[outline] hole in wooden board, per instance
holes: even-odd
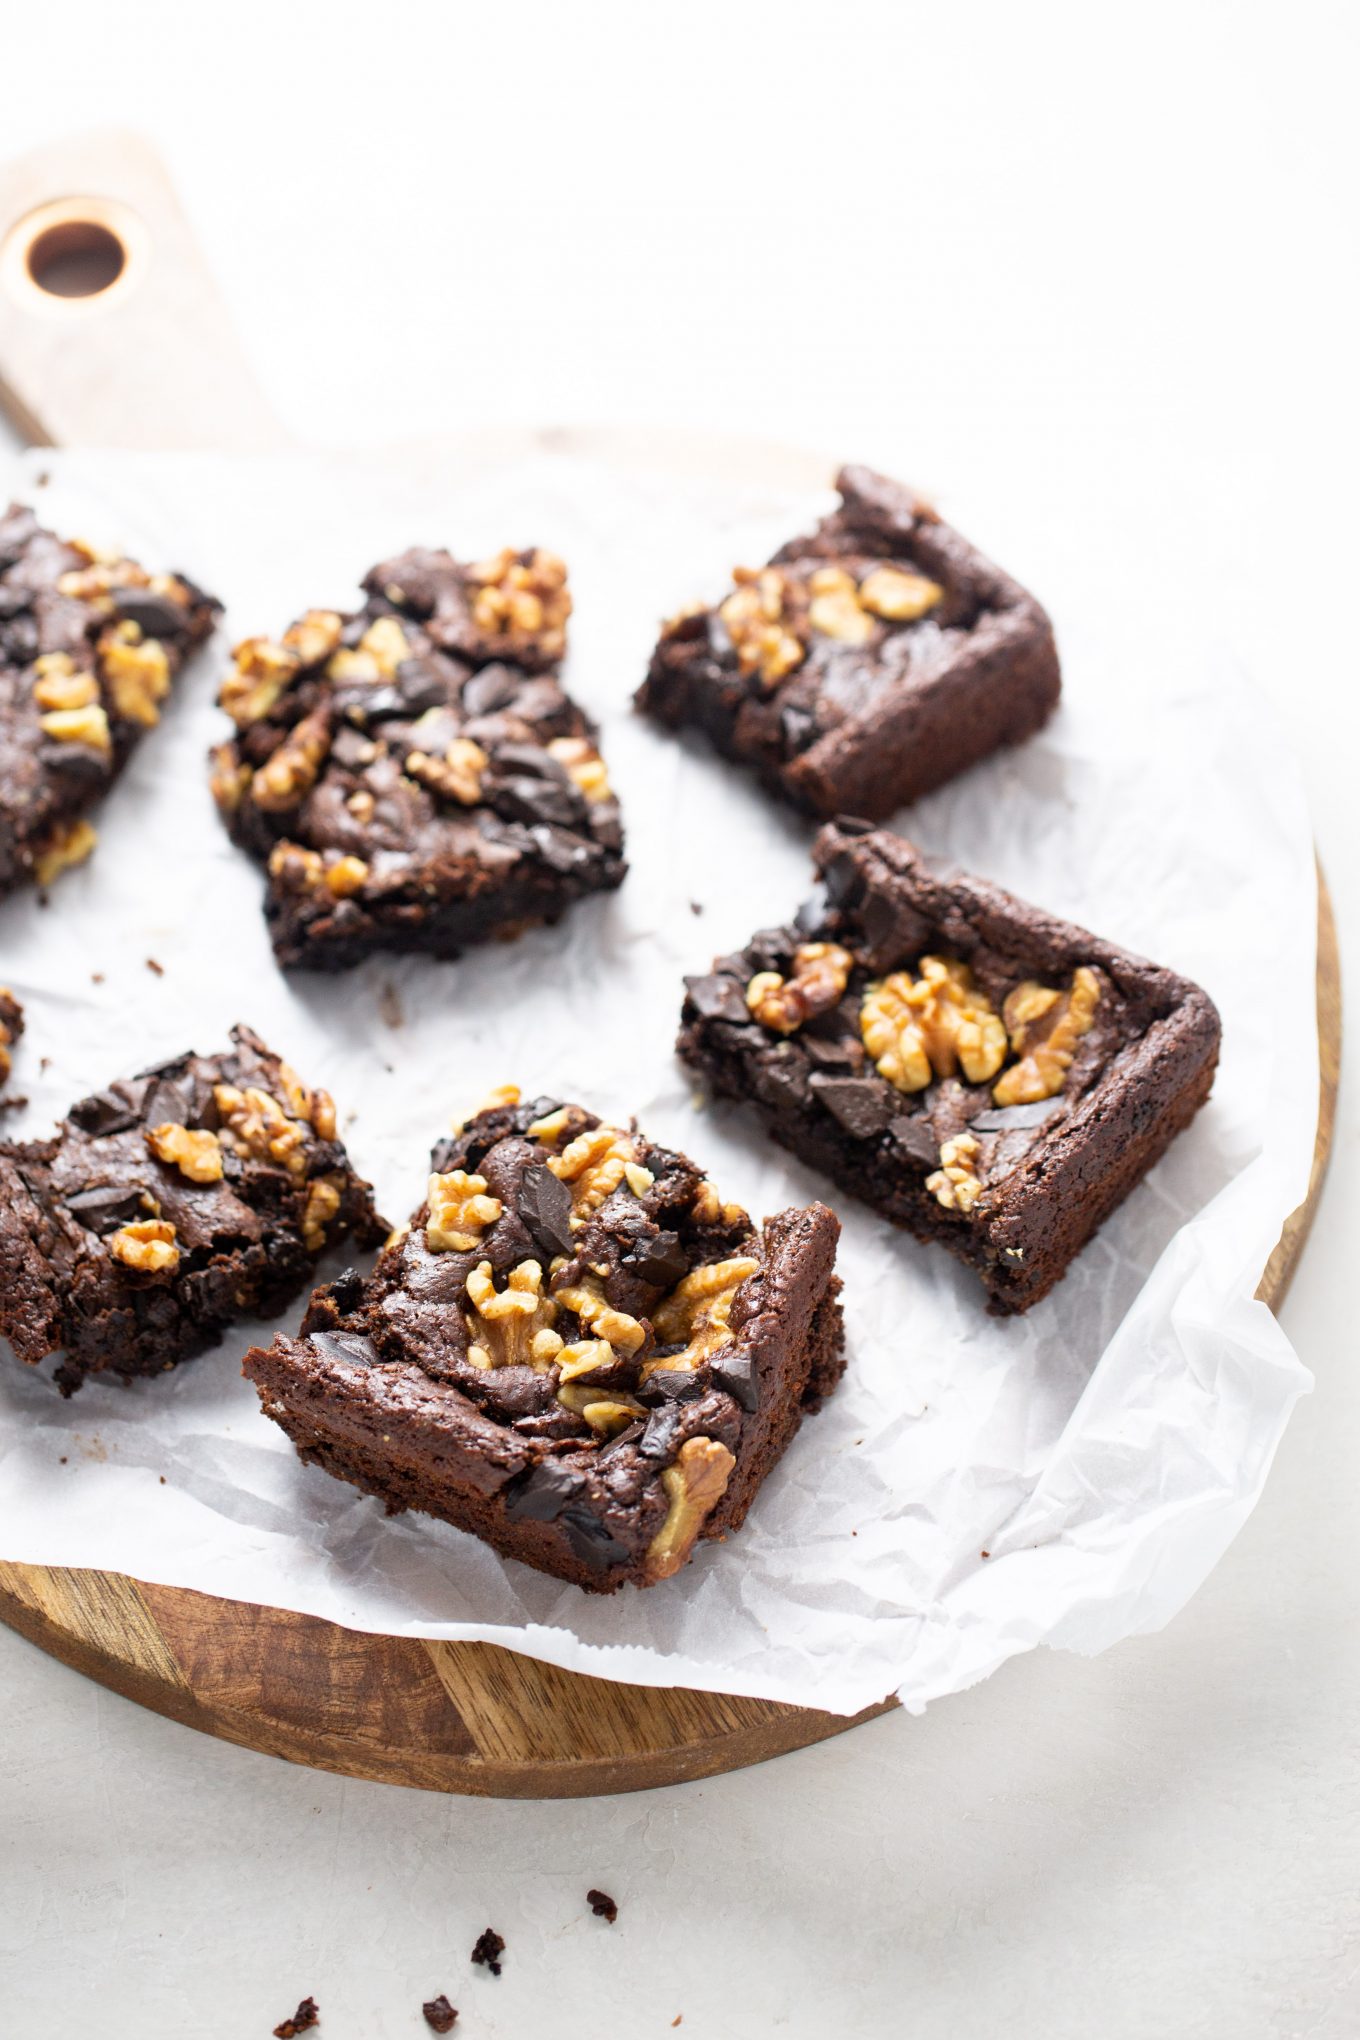
[[[29,275],[40,290],[52,297],[81,299],[97,296],[117,282],[127,265],[127,250],[115,232],[93,219],[70,219],[50,226],[36,236],[28,249],[27,264]]]

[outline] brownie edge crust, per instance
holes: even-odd
[[[699,1540],[738,1530],[764,1477],[845,1368],[835,1258],[840,1224],[824,1205],[784,1211],[757,1228],[739,1206],[723,1203],[690,1159],[572,1105],[504,1093],[435,1150],[427,1199],[365,1279],[352,1272],[315,1292],[298,1336],[250,1350],[243,1369],[302,1457],[384,1501],[390,1510],[417,1509],[479,1536],[506,1555],[595,1593],[652,1584],[681,1570]]]
[[[1023,1312],[1048,1293],[1095,1231],[1151,1168],[1208,1097],[1218,1060],[1221,1024],[1214,1004],[1197,985],[964,873],[936,874],[904,838],[845,820],[822,830],[813,849],[821,887],[789,926],[765,930],[687,985],[677,1052],[718,1092],[753,1105],[774,1138],[918,1239],[938,1242],[975,1269],[997,1314]]]

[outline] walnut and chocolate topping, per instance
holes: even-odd
[[[624,874],[619,809],[589,721],[563,689],[558,672],[571,605],[563,562],[545,551],[509,552],[467,568],[444,554],[415,550],[372,570],[357,612],[310,611],[278,639],[254,637],[240,643],[219,696],[237,731],[213,751],[209,783],[228,831],[269,873],[266,913],[281,962],[337,970],[382,947],[456,956],[467,943],[507,936],[556,917],[577,898],[618,885]]]
[[[371,1279],[317,1292],[300,1336],[247,1357],[266,1410],[292,1432],[305,1407],[326,1413],[305,1383],[326,1373],[345,1438],[342,1469],[361,1486],[475,1529],[513,1555],[599,1590],[666,1579],[683,1565],[699,1539],[736,1528],[767,1461],[840,1373],[840,1328],[832,1269],[837,1223],[821,1206],[783,1213],[758,1230],[738,1204],[724,1203],[688,1158],[559,1099],[524,1099],[509,1085],[436,1149],[427,1205],[388,1245]]]
[[[219,606],[180,576],[151,574],[134,560],[44,531],[30,511],[13,505],[0,518],[0,895],[27,881],[46,884],[90,854],[96,838],[88,816],[123,769],[141,738],[155,723],[183,661],[211,634]]]

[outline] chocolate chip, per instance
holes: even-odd
[[[883,1133],[894,1115],[895,1104],[888,1086],[876,1077],[844,1077],[814,1072],[809,1080],[812,1093],[847,1131],[857,1138],[872,1139]]]
[[[685,982],[688,1002],[702,1019],[722,1020],[735,1024],[752,1024],[752,1016],[746,1005],[742,986],[734,978],[724,975],[709,975],[687,978]]]
[[[360,1272],[352,1267],[346,1267],[329,1287],[329,1295],[336,1309],[343,1317],[356,1309],[362,1298],[364,1285],[364,1280]]]
[[[504,1502],[505,1515],[511,1520],[555,1521],[571,1501],[585,1486],[585,1474],[550,1458],[532,1468],[505,1491]]]
[[[68,1115],[72,1122],[84,1132],[101,1137],[126,1130],[141,1122],[140,1095],[137,1103],[117,1089],[108,1089],[91,1095],[73,1105]]]
[[[93,1186],[67,1194],[64,1200],[67,1210],[85,1228],[101,1236],[108,1234],[123,1225],[146,1216],[146,1208],[138,1189],[113,1186]]]
[[[328,1331],[310,1333],[310,1342],[322,1357],[348,1364],[369,1366],[377,1363],[380,1356],[372,1340],[362,1334],[343,1332]]]
[[[551,1255],[572,1255],[574,1247],[570,1225],[572,1198],[570,1188],[544,1164],[538,1163],[526,1170],[516,1199],[519,1216],[536,1242]]]
[[[688,1273],[688,1260],[677,1233],[667,1231],[658,1233],[623,1256],[621,1266],[638,1280],[650,1286],[670,1290]]]
[[[125,589],[115,592],[113,597],[117,613],[124,620],[138,625],[146,637],[158,639],[175,636],[184,630],[187,620],[186,611],[180,604],[166,597],[142,589]]]
[[[909,1159],[928,1169],[937,1167],[939,1159],[939,1144],[928,1120],[924,1115],[898,1117],[892,1121],[889,1130],[893,1142]]]
[[[759,1388],[750,1351],[736,1346],[730,1346],[717,1351],[710,1363],[710,1373],[713,1384],[727,1392],[744,1410],[755,1411],[759,1402]]]

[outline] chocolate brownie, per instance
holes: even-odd
[[[30,880],[44,885],[91,854],[97,837],[89,815],[125,766],[137,742],[159,719],[163,702],[185,657],[210,635],[220,606],[179,573],[150,573],[135,561],[44,530],[30,510],[15,504],[0,519],[0,895]]]
[[[719,1092],[754,1103],[775,1138],[920,1239],[939,1241],[978,1271],[996,1314],[1024,1311],[1047,1293],[1098,1227],[1152,1166],[1209,1095],[1218,1056],[1221,1023],[1212,1001],[1194,984],[967,875],[936,876],[909,842],[868,825],[846,822],[823,829],[813,850],[823,887],[791,925],[762,932],[741,953],[718,959],[709,975],[688,979],[678,1053]]]
[[[242,1315],[272,1315],[300,1291],[321,1253],[350,1232],[364,1245],[376,1245],[387,1232],[336,1134],[334,1105],[325,1091],[308,1089],[248,1028],[236,1027],[231,1051],[210,1057],[187,1052],[75,1103],[53,1138],[25,1143],[0,1143],[0,1333],[30,1365],[61,1352],[56,1382],[69,1395],[92,1373],[107,1370],[123,1376],[156,1374],[220,1341],[227,1326]]]
[[[1002,747],[1034,735],[1058,703],[1060,677],[1052,626],[1039,604],[908,489],[862,467],[846,467],[836,477],[842,505],[810,534],[782,547],[763,570],[738,569],[733,590],[716,608],[695,603],[665,624],[636,705],[668,727],[697,726],[726,756],[755,769],[768,787],[807,812],[827,819],[845,811],[880,820]]]
[[[213,791],[232,837],[268,870],[265,912],[281,964],[337,971],[378,950],[416,950],[451,958],[469,943],[515,935],[528,925],[556,920],[574,900],[619,886],[625,873],[620,814],[588,719],[563,689],[559,673],[571,604],[563,563],[548,552],[504,553],[474,566],[461,565],[445,552],[414,550],[375,567],[364,582],[367,601],[355,614],[310,610],[277,641],[257,637],[240,644],[220,698],[238,733],[213,753]]]
[[[22,1004],[8,988],[0,987],[0,1086],[7,1082],[12,1070],[12,1050],[24,1031],[25,1022]]]
[[[353,1272],[315,1293],[299,1334],[250,1351],[244,1364],[265,1408],[307,1459],[400,1509],[420,1509],[481,1536],[504,1553],[597,1593],[655,1582],[680,1570],[699,1536],[720,1537],[739,1527],[763,1478],[844,1368],[835,1259],[839,1222],[823,1205],[786,1210],[757,1228],[739,1206],[722,1202],[693,1161],[575,1106],[542,1097],[526,1105],[511,1088],[435,1149],[427,1199],[366,1280]]]

